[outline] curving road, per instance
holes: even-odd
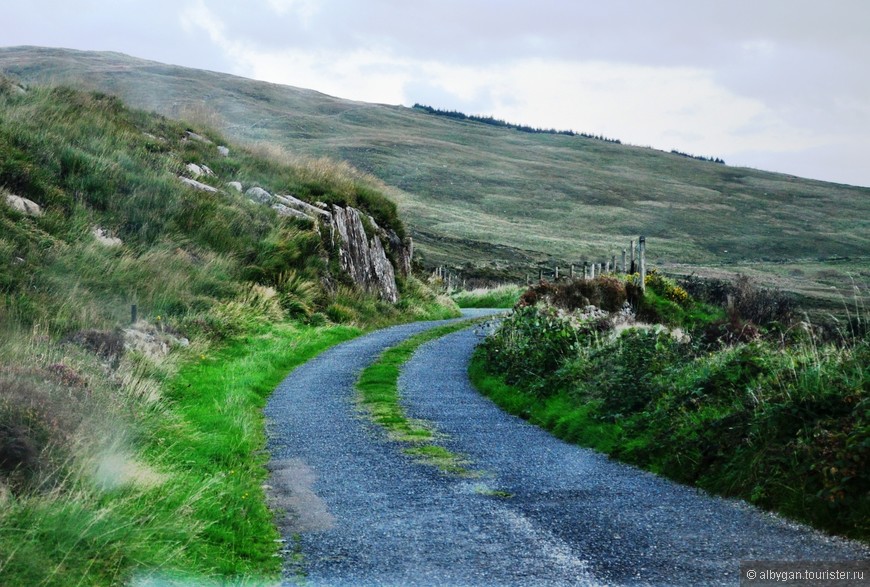
[[[442,444],[470,458],[479,478],[450,477],[410,459],[356,408],[354,384],[360,370],[375,360],[379,352],[411,335],[443,322],[410,324],[383,330],[337,346],[297,369],[277,388],[267,408],[273,504],[287,513],[281,529],[303,556],[288,558],[285,584],[328,585],[496,585],[737,585],[740,560],[868,560],[870,551],[859,544],[833,539],[759,511],[741,502],[718,499],[610,460],[600,454],[565,443],[515,417],[507,415],[473,390],[466,376],[467,361],[480,336],[471,328],[423,345],[407,365],[399,382],[408,415],[429,420],[447,435]]]

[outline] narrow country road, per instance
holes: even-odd
[[[446,435],[443,445],[470,458],[470,468],[482,474],[474,478],[447,476],[428,465],[416,463],[358,411],[353,387],[359,372],[388,347],[441,322],[405,325],[383,330],[337,346],[295,370],[276,390],[267,408],[274,505],[288,512],[281,531],[302,557],[288,556],[286,585],[448,585],[452,586],[565,585],[737,585],[740,560],[867,560],[870,551],[860,545],[828,537],[734,501],[718,499],[607,459],[594,452],[564,443],[541,430],[503,412],[473,390],[466,376],[467,361],[480,336],[473,327],[423,345],[407,365],[399,382],[408,415],[428,420]]]

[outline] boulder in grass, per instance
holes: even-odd
[[[38,217],[43,215],[43,212],[40,206],[31,200],[15,195],[6,195],[6,204],[20,213],[30,216]]]
[[[186,170],[195,178],[205,175],[206,176],[215,176],[214,172],[207,166],[203,164],[198,165],[193,163],[186,164]]]
[[[180,181],[191,188],[210,193],[216,193],[219,191],[217,189],[211,186],[202,183],[195,180],[179,176]]]
[[[200,166],[193,163],[190,163],[185,166],[187,171],[192,177],[197,178],[205,174],[204,170]]]
[[[92,234],[97,241],[97,242],[107,247],[115,247],[123,245],[123,241],[119,238],[111,236],[105,229],[98,227],[93,227]]]
[[[236,181],[226,183],[227,187],[228,187],[240,193],[243,192],[243,187],[241,183]]]
[[[277,203],[270,206],[275,210],[279,216],[286,217],[290,217],[313,221],[315,219],[311,217],[300,211],[286,206],[280,203]]]
[[[183,140],[191,140],[208,144],[213,144],[211,140],[203,136],[191,131],[187,131]]]
[[[259,203],[264,204],[270,204],[274,198],[270,193],[263,189],[258,187],[252,187],[245,192],[245,195],[252,200]]]
[[[220,155],[224,157],[228,157],[230,153],[229,149],[225,146],[218,146],[217,148]]]

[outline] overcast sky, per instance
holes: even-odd
[[[163,62],[213,70],[312,89],[343,98],[409,106],[417,102],[473,114],[489,114],[513,122],[606,135],[630,143],[724,158],[727,163],[870,187],[870,1],[864,0],[78,0],[0,0],[0,46],[31,45],[117,51]]]

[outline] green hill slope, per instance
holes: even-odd
[[[468,275],[481,274],[521,277],[536,273],[535,266],[600,261],[625,248],[630,239],[645,233],[653,262],[685,271],[705,268],[709,274],[750,267],[758,262],[775,263],[780,274],[773,281],[784,287],[825,296],[846,272],[857,276],[870,265],[870,189],[835,184],[699,161],[660,151],[577,137],[526,133],[432,115],[420,110],[341,100],[310,91],[144,61],[120,55],[30,48],[0,49],[0,69],[27,82],[72,82],[118,94],[135,105],[170,115],[193,115],[211,122],[237,140],[273,142],[301,155],[327,156],[344,160],[384,181],[397,202],[428,265],[446,264]],[[817,262],[840,258],[843,265],[818,267]]]
[[[274,149],[256,152],[226,141],[215,131],[128,108],[118,97],[60,87],[22,87],[0,75],[0,585],[212,584],[209,578],[235,577],[233,584],[271,584],[280,572],[278,535],[266,499],[264,401],[289,370],[329,346],[377,325],[454,315],[456,311],[410,275],[398,278],[402,298],[393,305],[361,290],[342,269],[334,239],[310,219],[286,216],[226,185],[232,181],[328,203],[352,205],[372,215],[380,226],[403,232],[393,203],[382,194],[377,181],[345,166],[320,160],[294,164]]]

